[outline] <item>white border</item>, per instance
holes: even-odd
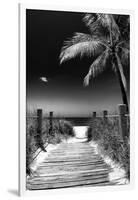
[[[19,99],[20,104],[19,111],[19,118],[20,116],[19,125],[19,133],[20,131],[19,138],[19,195],[21,196],[25,193],[26,189],[26,150],[25,152],[26,146],[26,16],[25,11],[26,9],[20,5],[19,6],[19,35],[20,33],[19,40],[19,61],[20,65],[19,70],[19,86],[20,84]]]
[[[19,91],[19,118],[20,116],[19,123],[19,196],[28,195],[40,195],[45,194],[43,195],[50,194],[65,194],[67,195],[73,192],[73,194],[81,194],[86,192],[88,193],[96,191],[111,191],[126,190],[134,188],[134,149],[132,148],[132,144],[134,148],[134,107],[133,109],[134,101],[134,12],[129,10],[104,9],[100,8],[96,9],[97,8],[88,7],[70,6],[72,7],[66,6],[52,5],[30,4],[20,4],[19,7],[19,64],[19,86],[20,84]],[[130,56],[131,54],[130,64],[131,68],[130,69],[130,112],[131,119],[130,124],[131,141],[130,139],[131,150],[130,154],[131,162],[131,182],[129,185],[117,186],[112,186],[88,187],[74,188],[47,190],[30,191],[26,191],[26,156],[25,154],[26,144],[26,91],[26,9],[49,10],[61,11],[82,12],[91,12],[96,13],[96,12],[116,14],[129,14],[131,19],[131,27],[130,50],[131,48]]]

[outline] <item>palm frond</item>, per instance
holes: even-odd
[[[123,42],[119,42],[116,46],[117,52],[119,52],[119,56],[123,65],[128,65],[129,61],[130,54],[129,45],[126,41],[121,41]]]
[[[120,35],[120,31],[118,26],[115,20],[113,15],[111,14],[99,14],[99,23],[101,23],[101,25],[107,28],[109,32],[111,31],[112,36],[114,40],[118,40],[118,39]]]
[[[61,50],[60,57],[60,64],[68,60],[77,56],[78,54],[81,57],[85,55],[89,56],[94,55],[95,55],[100,52],[104,50],[102,49],[105,48],[107,44],[97,38],[93,37],[90,36],[92,35],[80,33],[75,33],[75,35],[69,40],[65,42],[64,41],[64,45]]]
[[[107,32],[107,30],[102,26],[101,25],[99,22],[98,15],[95,13],[92,14],[88,13],[83,17],[83,21],[90,31],[93,36],[95,35],[99,37],[104,37],[102,36],[106,37],[106,41],[107,39],[108,35],[109,37],[109,32]]]
[[[129,62],[130,53],[128,49],[127,48],[123,48],[122,46],[121,51],[122,49],[120,56],[122,57],[120,57],[123,64],[128,64]]]
[[[112,34],[112,37],[113,35],[114,39],[118,39],[120,34],[120,31],[118,26],[114,18],[114,15],[110,14],[105,14],[98,13],[94,14],[86,14],[83,19],[83,21],[84,21],[86,25],[91,31],[93,34],[96,30],[96,35],[99,32],[101,27],[103,27],[107,29],[109,34],[110,30]]]
[[[128,46],[130,46],[129,42],[124,41],[126,40],[120,40],[122,41],[117,41],[116,46],[116,48],[121,48],[119,47],[127,48],[129,51],[130,47]]]
[[[128,15],[115,15],[116,20],[119,27],[119,29],[121,33],[122,38],[127,41],[129,41],[130,37],[130,16]]]
[[[115,55],[117,60],[118,67],[121,77],[125,90],[127,91],[127,86],[126,79],[124,73],[122,64],[120,59],[118,55],[117,56],[117,52]]]
[[[99,73],[103,72],[106,67],[107,59],[108,59],[110,54],[109,55],[109,51],[108,49],[104,51],[91,65],[89,69],[89,71],[87,75],[85,76],[84,81],[84,86],[88,86],[89,84],[90,78],[93,77],[97,76]]]
[[[95,21],[96,23],[97,18],[97,14],[93,13],[95,14],[88,13],[84,15],[86,16],[83,17],[83,22],[84,22],[86,26],[90,28],[93,24]]]

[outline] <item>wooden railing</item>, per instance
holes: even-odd
[[[123,104],[119,105],[118,106],[118,114],[112,114],[114,115],[108,114],[108,111],[106,110],[103,111],[103,115],[98,117],[96,111],[93,112],[91,117],[89,118],[91,119],[100,118],[104,118],[102,119],[106,120],[110,118],[114,118],[117,117],[119,120],[119,127],[120,133],[123,139],[124,138],[126,137],[128,132],[127,130],[129,118],[129,114],[128,114],[126,109],[126,105]],[[43,117],[43,113],[42,109],[37,109],[37,115],[35,116],[27,116],[27,118],[33,118],[37,120],[37,132],[40,136],[42,133],[42,120],[45,119],[49,120],[49,135],[52,131],[53,127],[53,120],[68,119],[74,118],[72,117],[56,117],[54,116],[52,111],[50,112],[48,117]]]

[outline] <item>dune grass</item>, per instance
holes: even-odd
[[[30,163],[32,162],[34,154],[38,149],[39,148],[44,151],[46,151],[44,147],[45,144],[57,144],[63,141],[63,140],[67,140],[69,138],[74,136],[74,133],[72,124],[70,122],[63,120],[53,120],[53,127],[51,131],[50,129],[49,120],[45,119],[43,119],[42,124],[42,132],[40,136],[37,131],[37,120],[33,118],[28,118],[27,121],[26,140],[26,173],[27,175],[31,175]]]
[[[118,122],[118,118],[114,118],[105,120],[102,118],[95,118],[88,129],[87,133],[88,137],[88,141],[94,140],[98,145],[98,148],[99,152],[105,156],[107,156],[116,163],[117,163],[126,171],[126,175],[129,180],[130,178],[130,152],[129,139],[127,136],[123,141],[122,138],[120,135]],[[128,130],[129,132],[129,127]]]

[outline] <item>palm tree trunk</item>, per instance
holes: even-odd
[[[126,110],[128,114],[129,113],[129,109],[127,97],[126,91],[122,80],[120,72],[118,66],[117,60],[115,58],[114,62],[115,61],[116,75],[119,82],[120,87],[121,91],[123,104],[127,105],[126,106]]]

